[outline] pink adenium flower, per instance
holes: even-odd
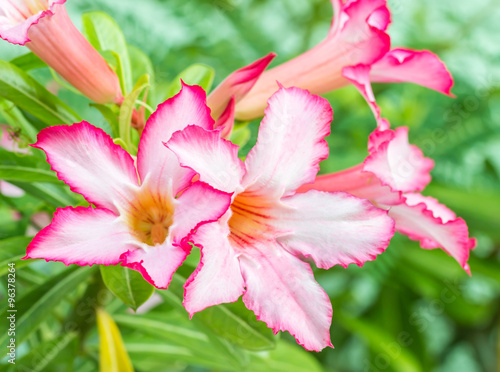
[[[271,53],[266,56],[256,61],[249,65],[235,71],[231,74],[208,95],[207,103],[211,110],[212,116],[216,121],[214,127],[221,129],[221,137],[227,139],[230,137],[234,126],[235,111],[235,104],[240,101],[251,89],[254,86],[258,79],[277,54]]]
[[[243,163],[237,156],[238,147],[217,134],[197,126],[190,126],[181,132],[174,133],[167,145],[179,158],[181,164],[197,172],[201,180],[217,189],[233,194],[230,210],[216,223],[201,226],[193,237],[194,244],[201,246],[202,256],[201,263],[186,283],[184,305],[191,315],[209,306],[236,301],[242,294],[244,303],[275,331],[289,331],[305,349],[318,351],[331,345],[329,330],[332,314],[331,304],[327,295],[315,280],[310,266],[304,259],[313,260],[319,268],[327,269],[335,265],[363,264],[385,250],[394,231],[393,221],[387,216],[387,212],[375,207],[369,202],[346,193],[313,191],[296,195],[298,187],[313,181],[319,169],[319,162],[327,157],[329,151],[324,137],[329,134],[332,111],[326,100],[297,88],[281,89],[271,97],[259,130],[257,143]]]
[[[295,58],[263,73],[251,91],[236,106],[236,118],[243,120],[253,119],[262,115],[268,98],[276,89],[276,80],[287,86],[295,86],[309,90],[315,94],[322,94],[345,86],[351,83],[359,83],[350,71],[352,67],[365,68],[369,82],[391,83],[396,82],[413,82],[449,95],[453,82],[450,74],[441,60],[430,51],[417,51],[400,48],[390,50],[391,39],[386,32],[389,25],[391,16],[385,0],[331,0],[334,10],[334,16],[331,28],[325,40],[316,46]]]
[[[98,52],[90,44],[76,28],[69,18],[64,4],[67,0],[1,0],[0,5],[0,37],[13,44],[25,45],[85,96],[98,103],[120,103],[123,99],[118,77]]]
[[[212,128],[214,122],[206,105],[205,93],[200,87],[184,85],[180,93],[159,106],[157,110],[149,119],[140,140],[136,166],[131,156],[120,147],[103,131],[85,122],[68,126],[56,126],[42,130],[34,147],[42,149],[47,155],[47,159],[60,178],[66,182],[74,192],[81,193],[89,203],[93,203],[96,208],[68,207],[57,210],[51,224],[39,232],[28,247],[26,258],[40,258],[72,264],[85,265],[99,264],[104,265],[122,265],[139,271],[152,284],[159,288],[166,288],[174,272],[189,253],[190,247],[187,243],[194,229],[206,223],[215,221],[226,212],[230,202],[230,196],[201,182],[190,183],[195,173],[191,170],[180,166],[176,156],[163,145],[162,141],[168,141],[172,133],[194,123],[207,130]]]
[[[371,135],[369,141],[369,155],[364,163],[349,169],[336,173],[318,176],[313,184],[303,186],[299,191],[304,192],[311,190],[336,191],[345,191],[359,197],[369,199],[377,206],[389,210],[389,216],[395,220],[396,230],[412,239],[420,242],[421,247],[428,249],[441,248],[452,257],[470,274],[470,269],[467,262],[470,250],[474,248],[476,243],[475,239],[469,237],[467,223],[461,218],[457,218],[454,212],[431,197],[419,194],[431,180],[430,172],[434,165],[432,160],[424,157],[421,150],[417,146],[408,144],[408,128],[400,127],[395,130],[385,130],[377,129]]]

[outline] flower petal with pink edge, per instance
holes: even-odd
[[[310,265],[293,256],[275,243],[269,241],[245,250],[240,257],[240,264],[247,290],[243,296],[243,300],[246,306],[255,312],[257,319],[265,322],[276,333],[280,331],[289,331],[299,343],[309,350],[319,351],[328,346],[332,346],[329,332],[332,316],[332,308],[328,296],[315,280]]]
[[[207,102],[212,111],[212,115],[216,120],[225,111],[233,96],[236,102],[237,102],[249,92],[255,84],[260,76],[276,56],[276,53],[269,53],[268,55],[256,61],[249,65],[237,70],[229,75],[226,79],[213,90],[208,97]]]
[[[386,249],[394,233],[394,221],[387,215],[387,211],[377,208],[367,200],[355,197],[345,192],[337,192],[331,193],[312,190],[306,193],[298,194],[281,200],[281,205],[270,212],[274,217],[269,223],[276,226],[282,232],[276,239],[292,253],[299,257],[311,257],[319,268],[327,269],[338,264],[346,267],[352,263],[362,266],[365,262],[373,260]]]
[[[393,49],[382,58],[373,64],[370,74],[370,79],[374,82],[392,83],[397,82],[411,82],[437,91],[447,95],[452,96],[451,91],[453,84],[453,79],[444,62],[440,60],[438,56],[429,51],[418,51],[400,48],[398,49]]]
[[[366,100],[376,119],[378,128],[384,130],[389,128],[389,124],[387,120],[383,119],[381,116],[381,112],[380,108],[377,104],[373,92],[370,80],[370,73],[371,67],[367,65],[359,64],[355,66],[344,67],[342,71],[343,76],[349,80],[358,90]]]
[[[204,225],[197,230],[193,238],[194,244],[200,247],[202,256],[201,261],[195,271],[186,282],[185,286],[184,305],[190,316],[210,306],[226,303],[235,302],[244,292],[244,283],[238,259],[238,256],[231,246],[228,239],[229,230],[227,226],[224,226],[218,223],[213,223]]]
[[[422,247],[428,249],[441,248],[451,256],[455,258],[462,267],[470,274],[470,270],[467,262],[470,250],[473,249],[476,243],[475,239],[469,237],[468,227],[465,221],[461,218],[455,218],[455,214],[445,206],[438,203],[437,199],[416,194],[406,194],[406,203],[391,207],[388,214],[396,221],[396,230],[408,236],[410,239],[419,241]]]
[[[289,195],[302,185],[313,181],[319,169],[319,163],[328,157],[329,149],[324,138],[330,134],[330,124],[333,118],[333,113],[329,103],[325,99],[298,88],[281,88],[269,100],[269,105],[265,112],[265,116],[260,126],[257,142],[248,155],[245,162],[247,171],[243,181],[246,190],[250,192],[255,191],[261,193],[272,194],[279,197]]]
[[[245,173],[244,163],[238,158],[238,147],[229,141],[222,139],[218,131],[209,131],[194,125],[192,125],[181,131],[174,133],[171,139],[167,142],[166,146],[176,154],[182,167],[188,167],[200,175],[200,180],[219,190],[232,193],[238,188]]]
[[[217,221],[221,216],[225,214],[229,207],[231,202],[231,194],[214,189],[210,186],[202,182],[195,182],[176,199],[176,205],[173,218],[173,224],[170,228],[170,233],[174,242],[179,242],[188,239],[191,232],[204,224]]]
[[[152,246],[148,246],[144,245],[143,248],[139,248],[134,250],[129,250],[121,255],[122,265],[140,272],[147,281],[156,287],[162,289],[166,289],[170,282],[175,271],[182,264],[189,252],[188,248],[174,243],[168,238],[163,244]]]
[[[86,122],[82,122],[68,126],[55,126],[43,129],[38,135],[38,142],[31,146],[44,150],[52,169],[56,171],[59,178],[69,185],[72,191],[82,194],[88,202],[94,203],[97,207],[103,207],[118,212],[117,206],[124,199],[129,199],[131,190],[138,187],[138,179],[133,160],[129,154],[119,146],[113,143],[112,138],[102,130],[93,126]]]
[[[27,249],[27,254],[24,259],[42,258],[48,261],[61,261],[66,264],[91,265],[95,264],[108,265],[114,265],[120,262],[120,255],[133,247],[130,243],[133,242],[126,225],[121,223],[113,212],[105,209],[98,209],[79,207],[75,208],[67,207],[57,210],[50,225],[41,230],[29,245]]]
[[[377,148],[364,162],[364,170],[374,173],[384,184],[388,185],[395,190],[406,192],[422,191],[431,179],[430,172],[434,165],[433,160],[424,157],[423,152],[416,146],[408,143],[408,127],[399,127],[394,132],[394,136],[391,140],[381,143]]]
[[[214,129],[220,130],[220,136],[225,139],[230,139],[234,127],[235,115],[235,100],[234,95],[229,102],[225,110],[216,121],[214,125]]]
[[[206,105],[206,94],[200,86],[190,86],[182,83],[182,89],[177,95],[160,104],[155,112],[151,115],[146,124],[140,140],[137,158],[137,166],[140,177],[143,182],[148,176],[153,189],[159,191],[167,184],[172,182],[174,195],[188,186],[194,174],[191,170],[181,167],[176,156],[170,150],[165,148],[163,142],[167,142],[174,132],[181,130],[190,125],[195,125],[212,130],[214,122],[210,115],[210,110]]]
[[[30,5],[38,5],[31,9],[27,2],[22,0],[2,0],[2,4],[0,4],[0,38],[14,44],[24,45],[25,43],[30,41],[28,34],[30,27],[39,22],[44,17],[53,15],[55,10],[55,6],[59,4],[64,4],[67,0],[50,0],[44,4],[37,0],[34,1],[35,4]]]

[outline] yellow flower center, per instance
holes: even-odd
[[[169,229],[173,222],[174,205],[172,199],[163,195],[155,195],[146,189],[140,191],[136,198],[131,202],[127,212],[127,222],[132,232],[138,240],[152,246],[163,243],[168,235]]]

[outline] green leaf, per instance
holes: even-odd
[[[26,248],[30,242],[32,238],[30,237],[21,236],[0,240],[0,276],[5,276],[8,272],[9,267],[7,265],[10,263],[15,263],[15,270],[19,269],[31,263],[29,260],[22,260],[20,259],[26,255]]]
[[[65,270],[37,287],[33,287],[32,290],[21,298],[16,297],[15,309],[16,325],[16,343],[19,345],[27,339],[53,311],[55,307],[71,293],[75,291],[79,284],[85,281],[91,273],[93,269],[89,267],[78,267]],[[7,332],[3,332],[0,336],[0,344],[2,348],[7,344],[8,338]],[[7,308],[2,314],[0,318],[4,319],[12,314]],[[16,296],[20,296],[19,291]]]
[[[9,125],[15,130],[18,128],[20,129],[22,134],[25,135],[29,142],[32,143],[36,142],[37,138],[38,130],[26,119],[22,113],[13,103],[3,99],[0,99],[0,113],[4,118]]]
[[[23,55],[22,55],[11,60],[10,63],[20,68],[21,70],[25,71],[34,70],[32,69],[42,68],[47,66],[47,64],[38,57],[38,56],[31,52],[28,53]]]
[[[272,349],[276,347],[276,338],[271,329],[268,328],[264,322],[258,321],[254,313],[246,308],[241,299],[238,302],[214,306],[208,308],[194,315],[194,317],[200,321],[212,331],[219,336],[243,348],[256,351]]]
[[[25,191],[27,193],[55,207],[61,207],[71,205],[76,205],[79,201],[83,201],[83,197],[79,196],[76,194],[70,194],[65,191],[64,187],[59,185],[39,182],[33,182],[29,183],[23,182],[11,181],[11,183]]]
[[[376,324],[369,323],[363,319],[354,317],[345,313],[338,313],[339,322],[351,333],[355,333],[367,341],[375,353],[379,353],[390,356],[392,368],[397,371],[414,372],[421,372],[423,370],[418,360],[410,350],[400,346],[388,332]],[[397,349],[393,346],[397,344]]]
[[[81,121],[77,114],[58,98],[25,72],[10,63],[0,60],[0,96],[14,103],[22,109],[30,113],[42,121],[49,126],[53,125],[70,124]]]
[[[154,287],[145,280],[139,272],[122,266],[102,266],[100,267],[103,280],[108,289],[128,306],[135,310],[151,297],[154,292]]]
[[[101,372],[134,372],[133,367],[124,344],[118,327],[108,313],[100,308],[96,310],[97,316],[97,325],[100,343],[99,344],[100,357],[99,370]]]
[[[248,126],[249,122],[245,122],[237,125],[236,124],[234,128],[230,138],[231,142],[241,147],[245,146],[247,144],[251,137],[251,131],[249,127]]]
[[[110,107],[106,105],[96,104],[92,103],[90,106],[96,108],[102,115],[107,121],[109,123],[113,133],[113,137],[117,137],[119,134],[119,129],[118,116]]]
[[[27,354],[20,359],[16,361],[17,370],[22,371],[39,372],[43,371],[55,360],[57,360],[62,351],[75,340],[77,336],[77,332],[69,332],[50,340],[46,340],[33,349]]]
[[[150,313],[142,315],[115,315],[113,319],[122,327],[126,327],[138,333],[144,334],[157,340],[156,344],[163,347],[168,346],[171,351],[178,350],[184,350],[177,357],[191,364],[195,364],[215,368],[227,368],[229,365],[238,370],[241,366],[239,361],[225,345],[218,341],[216,337],[205,330],[197,327],[197,322],[190,320],[186,316],[175,311],[168,311],[170,312]],[[132,356],[133,361],[135,356]]]
[[[200,322],[215,334],[240,347],[250,350],[268,350],[274,348],[276,344],[276,338],[271,329],[268,328],[265,323],[257,321],[256,317],[253,312],[247,309],[240,299],[237,303],[213,306],[195,314],[192,319]],[[183,291],[183,284],[186,280],[178,274],[174,274],[168,290],[158,290],[157,292],[169,303],[185,314],[185,310],[182,305]]]
[[[201,64],[193,64],[184,70],[172,81],[167,90],[166,99],[170,98],[180,92],[181,88],[181,80],[185,83],[191,85],[198,85],[202,87],[205,91],[209,91],[213,83],[214,78],[215,74],[215,70],[211,67]]]
[[[136,101],[143,90],[150,85],[149,80],[149,75],[145,74],[137,82],[132,92],[127,96],[125,98],[120,108],[119,123],[119,137],[127,146],[126,150],[130,153],[134,154],[136,152],[132,144],[131,139],[130,127],[132,116]]]
[[[111,51],[115,53],[115,57],[119,66],[117,70],[123,94],[127,94],[130,90],[132,86],[132,75],[129,54],[125,38],[122,31],[114,19],[104,12],[96,11],[84,13],[82,17],[83,25],[83,31],[90,43],[99,51]]]
[[[254,372],[266,372],[270,371],[277,372],[288,372],[292,371],[301,372],[319,372],[323,371],[319,362],[313,356],[298,345],[294,345],[284,341],[279,341],[275,349],[267,353],[250,353],[251,361],[247,370]]]
[[[53,171],[48,171],[40,169],[18,166],[10,166],[0,165],[0,179],[7,181],[34,182],[52,182],[57,183],[61,182]]]

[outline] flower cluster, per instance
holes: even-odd
[[[41,230],[27,248],[26,260],[37,258],[81,265],[121,265],[140,272],[156,288],[167,289],[174,273],[195,245],[201,249],[201,261],[185,285],[184,306],[190,315],[217,304],[233,302],[239,299],[275,332],[288,331],[308,350],[320,351],[331,344],[329,331],[333,309],[327,294],[314,279],[311,263],[322,269],[353,264],[361,266],[384,252],[396,230],[411,237],[427,249],[442,248],[469,273],[468,256],[476,241],[470,238],[465,221],[435,199],[419,194],[429,182],[433,161],[424,157],[421,150],[408,142],[408,128],[391,129],[375,101],[370,82],[413,82],[449,95],[453,80],[443,63],[432,52],[392,49],[387,31],[391,16],[385,0],[332,0],[334,17],[329,34],[322,43],[294,59],[265,72],[275,55],[273,53],[231,74],[207,97],[204,89],[182,83],[182,91],[159,106],[142,128],[136,158],[123,149],[107,133],[86,122],[42,129],[33,147],[43,150],[56,175],[87,201],[89,206],[58,208],[50,225]],[[96,102],[121,104],[123,98],[117,75],[71,23],[64,7],[65,0],[4,0],[0,6],[0,36],[10,42],[25,45],[85,95]],[[320,162],[330,155],[325,137],[329,135],[333,114],[329,102],[318,95],[352,83],[359,89],[373,110],[378,123],[368,140],[368,156],[362,164],[338,173],[317,176]],[[238,147],[230,141],[235,119],[252,119],[263,115],[256,144],[243,162],[238,156]]]

